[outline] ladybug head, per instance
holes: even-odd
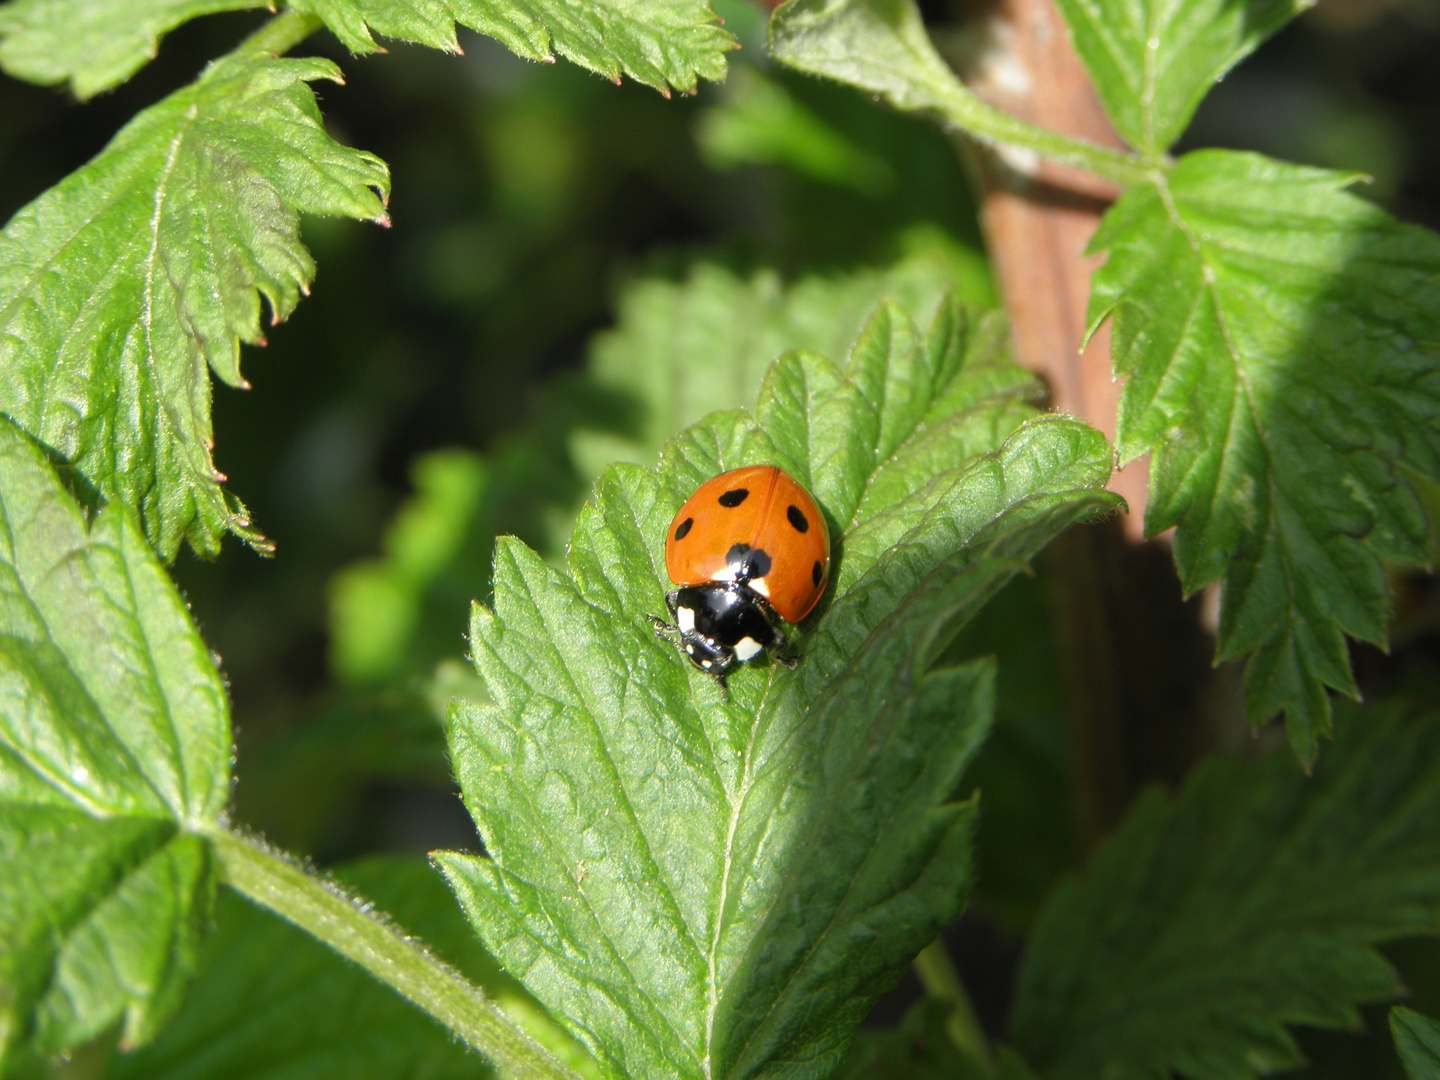
[[[681,648],[696,667],[708,674],[721,678],[736,664],[736,656],[732,649],[695,632],[681,632]]]

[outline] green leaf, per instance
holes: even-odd
[[[338,69],[324,59],[280,60],[238,54],[212,64],[199,80],[137,116],[95,160],[15,214],[0,238],[0,411],[68,460],[107,499],[117,499],[137,510],[153,546],[169,561],[185,538],[200,554],[215,554],[225,529],[261,544],[241,506],[224,492],[211,458],[210,370],[231,386],[245,386],[239,370],[239,342],[261,343],[261,295],[269,305],[272,323],[288,315],[312,280],[314,265],[299,239],[299,213],[342,215],[385,222],[386,167],[373,156],[339,146],[325,134],[308,80],[340,78]]]
[[[1440,1080],[1440,1022],[1404,1007],[1395,1007],[1390,1014],[1390,1026],[1397,1050],[1410,1080]]]
[[[1433,930],[1440,913],[1440,719],[1415,720],[1374,708],[1339,725],[1336,752],[1325,756],[1308,779],[1288,754],[1277,753],[1251,769],[1224,758],[1205,763],[1175,801],[1153,790],[1139,801],[1122,829],[1100,849],[1084,878],[1069,880],[1052,896],[1038,922],[1021,972],[1013,1022],[1014,1041],[1047,1080],[1091,1078],[1162,1080],[1176,1072],[1194,1080],[1244,1080],[1300,1063],[1286,1024],[1358,1028],[1357,1005],[1396,996],[1402,988],[1375,943]]]
[[[632,440],[602,439],[591,454],[584,439],[578,441],[583,474],[597,475],[604,462],[618,458],[638,464],[653,465],[661,447],[673,434],[714,411],[741,407],[754,400],[775,357],[788,348],[813,350],[825,356],[844,355],[875,307],[887,296],[923,319],[935,312],[947,291],[953,290],[968,302],[993,303],[994,295],[987,268],[977,254],[939,236],[915,234],[906,256],[887,267],[830,275],[810,275],[788,283],[771,268],[744,274],[712,262],[695,263],[678,282],[650,276],[630,283],[621,293],[616,328],[598,336],[590,352],[589,373],[603,389],[635,402],[640,416]],[[976,332],[999,335],[1007,332],[999,322],[988,322]]]
[[[986,103],[965,87],[931,43],[916,0],[789,0],[777,9],[770,25],[770,50],[781,62],[800,71],[847,83],[903,111],[927,113],[946,127],[961,130],[983,143],[1005,145],[1081,168],[1125,186],[1145,180],[1151,169],[1137,158],[1032,125]]]
[[[198,978],[182,1009],[153,1043],[135,1053],[112,1055],[105,1075],[115,1080],[227,1080],[239,1076],[302,1076],[315,1080],[363,1077],[367,1080],[443,1080],[493,1076],[493,1070],[430,1017],[305,933],[226,890],[216,906],[216,928],[204,946]],[[492,960],[480,946],[439,878],[420,859],[372,858],[339,869],[341,886],[354,886],[407,930],[420,936],[438,959],[454,964],[464,976],[485,989],[496,1003],[572,1067],[585,1067],[585,1055]]]
[[[1095,85],[1112,123],[1129,144],[1149,156],[1161,155],[1181,136],[1204,95],[1239,61],[1316,0],[1186,0],[1181,4],[1162,0],[1056,0],[1074,44]]]
[[[698,78],[723,81],[726,71],[725,54],[739,44],[722,28],[708,0],[412,0],[294,0],[292,8],[319,16],[345,45],[358,54],[377,50],[371,33],[458,52],[453,26],[457,22],[498,40],[520,56],[539,61],[553,61],[552,51],[586,68],[618,82],[623,74],[668,94],[670,86],[687,93],[695,89]]]
[[[925,229],[903,238],[908,253],[890,266],[831,275],[809,275],[788,284],[770,269],[744,274],[712,262],[695,262],[678,281],[652,276],[629,282],[621,293],[617,328],[596,337],[585,372],[550,382],[531,410],[527,424],[482,457],[450,450],[419,459],[411,480],[416,493],[402,507],[382,541],[381,558],[356,562],[332,578],[330,596],[331,663],[339,676],[354,683],[430,671],[441,658],[456,656],[455,624],[475,597],[489,596],[493,541],[499,533],[518,535],[548,558],[561,555],[578,508],[607,463],[618,459],[651,466],[669,435],[709,413],[753,402],[769,364],[787,343],[839,355],[854,339],[866,317],[886,295],[929,316],[950,287],[973,299],[992,300],[988,271],[978,253]],[[1003,326],[992,322],[984,332],[1004,334]]]
[[[46,1055],[90,1039],[123,1017],[123,1038],[131,1044],[147,1040],[178,1003],[209,915],[214,879],[208,845],[193,833],[215,823],[228,797],[231,741],[225,688],[175,589],[124,505],[111,504],[88,522],[41,453],[10,423],[0,418],[0,866],[0,1064],[18,1047]]]
[[[800,102],[782,83],[766,78],[753,68],[742,67],[729,79],[724,100],[699,115],[695,136],[709,166],[724,170],[748,164],[784,165],[797,173],[825,183],[856,189],[863,194],[879,196],[893,189],[898,177],[885,159],[865,149]]]
[[[511,540],[498,544],[494,610],[476,608],[471,643],[494,704],[452,709],[450,745],[463,792],[493,861],[451,854],[438,859],[487,946],[540,1000],[567,1019],[613,1077],[823,1076],[838,1064],[854,1027],[907,963],[963,906],[974,804],[951,802],[960,773],[989,727],[993,677],[987,663],[929,669],[950,634],[1063,525],[1114,505],[1100,490],[1110,472],[1110,450],[1100,435],[1069,418],[1017,416],[1014,402],[1034,385],[997,352],[989,315],[973,327],[961,308],[945,304],[925,337],[893,303],[877,310],[843,369],[812,353],[787,353],[769,372],[755,413],[717,413],[671,442],[656,470],[619,465],[605,472],[577,524],[563,572]],[[731,678],[729,699],[652,631],[647,616],[664,612],[663,541],[672,514],[701,480],[756,460],[780,463],[809,486],[838,539],[830,596],[800,632],[800,668],[752,667]]]
[[[956,76],[934,48],[914,0],[788,0],[771,19],[770,41],[773,54],[782,62],[798,70],[840,81],[879,95],[892,106],[903,111],[945,112],[956,91],[964,93]]]
[[[288,7],[318,17],[353,53],[377,52],[374,34],[459,53],[454,24],[458,23],[498,40],[518,54],[531,60],[554,61],[553,52],[618,82],[623,74],[667,93],[671,87],[690,93],[700,78],[722,81],[726,73],[725,53],[739,47],[732,35],[722,28],[708,0],[434,0],[297,0]],[[161,37],[191,19],[216,12],[268,6],[264,0],[14,0],[0,8],[0,67],[13,76],[44,84],[69,81],[76,94],[84,99],[121,83],[156,55]]]
[[[83,100],[123,82],[156,56],[161,38],[176,27],[202,15],[267,6],[264,0],[13,0],[0,8],[0,68],[13,77],[45,85],[68,82],[76,96]]]
[[[1440,477],[1440,237],[1397,221],[1342,189],[1354,178],[1238,153],[1214,151],[1189,155],[1173,168],[1166,188],[1142,185],[1126,193],[1107,216],[1091,247],[1110,256],[1093,282],[1092,327],[1113,313],[1115,373],[1128,377],[1120,405],[1117,436],[1122,463],[1154,451],[1147,533],[1176,526],[1175,558],[1187,593],[1224,580],[1218,658],[1255,654],[1246,669],[1246,702],[1256,723],[1284,710],[1293,747],[1309,763],[1331,722],[1326,686],[1355,695],[1344,635],[1384,646],[1390,598],[1382,558],[1416,566],[1426,561],[1426,519],[1410,476]]]
[[[840,1068],[834,1073],[834,1080],[986,1080],[986,1074],[956,1049],[946,1031],[949,1008],[944,1002],[926,996],[910,1009],[897,1029],[861,1029]]]

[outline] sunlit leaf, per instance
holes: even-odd
[[[125,506],[113,503],[88,522],[40,451],[10,423],[0,418],[0,867],[0,1066],[13,1050],[52,1054],[94,1037],[119,1020],[126,1043],[145,1042],[174,1009],[191,972],[213,898],[214,877],[208,843],[193,833],[215,822],[229,793],[229,710],[221,680],[176,591]]]
[[[1223,581],[1218,653],[1224,659],[1254,653],[1246,670],[1247,705],[1257,723],[1283,711],[1296,752],[1310,762],[1331,721],[1326,687],[1354,695],[1345,635],[1383,646],[1390,603],[1383,560],[1422,565],[1426,560],[1426,519],[1410,475],[1440,478],[1440,236],[1399,222],[1344,189],[1354,178],[1219,150],[1189,155],[1175,166],[1165,187],[1136,186],[1109,212],[1092,246],[1110,256],[1093,281],[1092,322],[1115,315],[1114,361],[1117,374],[1127,376],[1117,424],[1121,462],[1154,452],[1147,532],[1175,527],[1175,558],[1187,593]]]
[[[655,471],[622,465],[606,472],[579,520],[563,572],[512,541],[498,546],[494,610],[476,609],[471,643],[494,704],[454,709],[450,744],[464,795],[494,861],[447,854],[439,859],[487,947],[590,1046],[610,1075],[631,1077],[822,1076],[837,1065],[855,1026],[914,954],[963,906],[974,804],[951,802],[960,773],[989,726],[993,677],[987,664],[930,668],[946,639],[1060,527],[1114,505],[1100,490],[1110,472],[1109,447],[1096,432],[1064,417],[1036,417],[1023,403],[1034,383],[996,351],[996,341],[950,304],[923,337],[895,305],[881,306],[842,369],[815,354],[789,353],[770,370],[755,414],[719,413],[675,439]],[[731,677],[729,698],[652,632],[647,615],[664,612],[663,539],[672,514],[697,483],[725,469],[760,460],[782,464],[811,488],[839,538],[830,597],[801,633],[799,670],[760,665]]]
[[[1225,73],[1315,0],[1115,0],[1056,0],[1073,41],[1117,130],[1134,148],[1155,156],[1168,149],[1183,133],[1202,98]]]
[[[231,386],[245,385],[239,370],[240,342],[261,343],[261,297],[268,304],[272,322],[287,316],[309,286],[315,267],[298,237],[301,212],[386,220],[381,196],[388,188],[387,170],[377,158],[336,144],[325,134],[308,81],[339,78],[338,69],[324,59],[282,60],[236,55],[212,64],[199,80],[135,117],[97,158],[14,215],[0,239],[0,411],[68,460],[104,497],[124,502],[138,513],[152,544],[168,561],[185,539],[200,553],[214,553],[227,529],[260,544],[243,510],[223,489],[212,460],[210,370]]]
[[[726,69],[725,54],[738,46],[732,36],[722,28],[708,0],[385,0],[295,0],[291,7],[319,15],[346,46],[359,54],[377,49],[371,33],[458,52],[453,26],[456,22],[497,39],[518,54],[532,60],[552,60],[552,51],[582,66],[618,81],[624,75],[668,93],[670,87],[686,92],[695,88],[698,79],[723,80]]]
[[[265,0],[12,0],[0,7],[0,67],[11,76],[42,84],[68,83],[82,100],[125,81],[156,55],[162,36],[192,19],[208,14],[267,6]]]

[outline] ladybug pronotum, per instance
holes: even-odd
[[[735,665],[769,651],[789,667],[795,663],[777,655],[787,642],[783,623],[797,624],[812,610],[824,592],[828,578],[830,544],[827,524],[813,498],[797,481],[776,466],[752,466],[727,472],[701,485],[683,505],[670,525],[665,551],[667,572],[678,588],[665,596],[674,625],[652,616],[660,635],[674,639],[693,665],[723,682]]]

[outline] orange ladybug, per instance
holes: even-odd
[[[721,681],[737,662],[748,661],[767,650],[777,653],[787,643],[782,622],[798,623],[812,610],[824,592],[828,579],[830,543],[827,524],[812,496],[797,481],[775,465],[740,468],[710,479],[692,494],[673,519],[666,541],[666,568],[677,588],[665,597],[674,625],[652,616],[660,636],[671,637],[696,666]]]

